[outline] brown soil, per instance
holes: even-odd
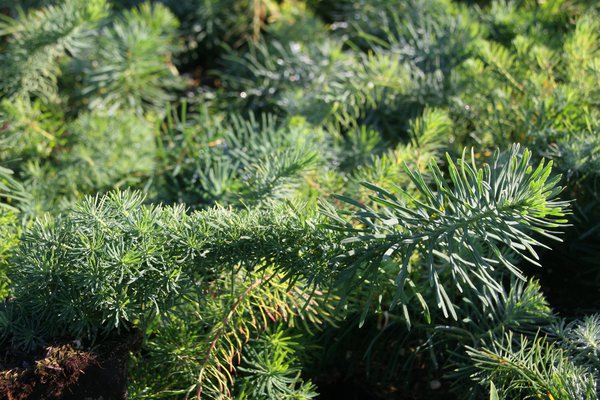
[[[127,398],[127,364],[130,351],[137,350],[141,343],[141,335],[135,330],[127,336],[108,340],[88,350],[76,348],[72,342],[56,343],[44,348],[43,352],[36,354],[25,354],[17,352],[10,348],[0,349],[0,400],[52,400],[56,399],[69,400],[119,400]]]

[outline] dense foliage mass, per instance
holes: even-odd
[[[130,356],[129,396],[136,399],[353,399],[600,399],[600,5],[586,0],[168,0],[31,0],[0,2],[0,316],[0,350],[32,353],[61,337],[91,348],[118,333],[142,331],[143,348]]]

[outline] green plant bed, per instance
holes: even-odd
[[[600,400],[600,84],[600,5],[583,0],[151,0],[0,0],[0,398],[128,398],[143,400],[309,400],[317,398],[501,400]]]

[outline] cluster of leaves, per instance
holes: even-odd
[[[124,192],[101,198],[86,198],[65,218],[37,220],[23,235],[9,267],[8,275],[12,282],[11,290],[18,302],[7,302],[5,312],[6,334],[12,335],[13,340],[28,339],[19,346],[33,348],[46,338],[65,334],[77,338],[94,337],[99,334],[122,329],[137,320],[143,325],[159,310],[166,308],[181,288],[180,277],[183,266],[179,261],[177,237],[173,232],[182,222],[184,208],[141,207],[142,197]],[[35,325],[36,330],[23,337],[18,331]]]
[[[5,315],[13,315],[16,320],[6,317],[6,334],[18,340],[22,337],[18,332],[21,323],[28,324],[34,319],[38,329],[31,333],[31,342],[18,344],[28,348],[56,335],[66,335],[94,340],[99,336],[138,324],[144,328],[153,317],[174,306],[176,297],[204,281],[213,285],[211,277],[218,276],[220,269],[227,264],[232,268],[244,267],[258,273],[275,264],[284,281],[297,280],[303,277],[309,277],[313,287],[320,281],[325,281],[329,271],[322,266],[327,259],[328,243],[333,243],[326,233],[317,232],[315,222],[287,206],[274,207],[268,210],[238,213],[221,208],[187,214],[181,205],[166,207],[143,204],[144,198],[140,193],[116,191],[101,197],[85,197],[68,214],[53,218],[38,219],[23,234],[9,266],[8,275],[12,282],[11,293],[18,301],[6,303]],[[290,246],[283,251],[279,246],[287,242]],[[257,282],[268,282],[269,278],[262,277]],[[295,289],[300,296],[308,295],[303,291]],[[283,284],[280,288],[283,294],[287,293]]]
[[[594,300],[600,285],[600,201],[597,190],[600,173],[600,8],[589,2],[574,0],[522,1],[496,0],[480,5],[450,0],[126,0],[34,0],[5,4],[0,0],[0,263],[0,346],[30,351],[59,336],[81,340],[85,347],[136,327],[146,335],[141,353],[134,355],[129,392],[137,398],[268,399],[312,399],[322,392],[321,384],[335,378],[340,388],[350,385],[347,377],[361,377],[373,398],[390,398],[391,388],[426,398],[495,398],[598,399],[600,390],[600,319],[595,302],[583,310],[563,306],[562,299],[585,293]],[[565,272],[564,258],[577,287],[545,291],[553,273]]]
[[[159,4],[145,3],[134,9],[118,13],[104,0],[90,1],[67,0],[44,5],[22,4],[31,8],[16,8],[11,16],[4,16],[0,24],[2,48],[0,121],[2,125],[0,136],[0,160],[13,170],[31,196],[26,214],[33,215],[42,211],[61,210],[83,195],[122,186],[134,186],[152,173],[156,135],[156,116],[163,114],[167,105],[185,85],[171,59],[171,54],[177,51],[177,20],[167,8]],[[141,156],[142,162],[133,159]]]
[[[224,120],[218,116],[211,116],[205,108],[200,115],[188,117],[185,103],[182,112],[170,114],[165,122],[158,154],[160,158],[158,167],[161,172],[158,176],[162,200],[169,202],[184,202],[193,206],[220,205],[256,205],[265,200],[285,198],[294,192],[303,176],[319,163],[319,156],[316,150],[317,135],[307,132],[307,127],[301,121],[285,123],[279,121],[275,116],[263,114],[259,120],[252,114],[245,119],[233,114]]]
[[[331,207],[326,213],[335,221],[329,228],[344,231],[348,236],[342,241],[352,248],[343,256],[344,262],[352,265],[351,271],[363,280],[372,281],[382,263],[395,263],[400,267],[395,280],[398,290],[391,301],[391,306],[401,303],[408,321],[408,298],[404,287],[409,286],[429,314],[428,308],[420,291],[427,286],[420,282],[414,282],[412,277],[428,277],[429,285],[434,291],[436,302],[445,315],[459,319],[443,282],[452,282],[460,292],[471,289],[477,291],[481,286],[500,292],[503,286],[496,281],[498,267],[506,268],[514,275],[524,279],[521,273],[511,260],[517,256],[535,263],[540,258],[532,246],[544,246],[529,233],[536,232],[555,239],[550,230],[563,224],[567,203],[554,200],[561,188],[556,186],[559,176],[549,179],[551,167],[542,161],[535,170],[529,163],[531,155],[527,150],[520,155],[518,146],[514,146],[502,164],[497,153],[492,164],[478,170],[473,159],[470,166],[464,156],[456,166],[451,158],[447,159],[452,186],[448,185],[438,165],[433,161],[428,165],[435,189],[426,183],[421,173],[406,170],[417,190],[413,195],[396,186],[396,194],[368,183],[363,184],[376,193],[369,198],[381,208],[376,210],[351,198],[340,196],[335,197],[360,209],[352,216],[357,220],[351,225]],[[416,252],[423,261],[419,265],[425,272],[410,267],[410,259]],[[346,281],[356,285],[355,279],[344,277]],[[510,254],[503,253],[500,246],[505,246]]]
[[[148,344],[148,355],[138,358],[133,378],[136,397],[152,399],[157,398],[176,398],[194,395],[210,398],[238,396],[246,398],[309,398],[314,388],[309,381],[304,382],[300,376],[300,363],[296,352],[303,348],[301,343],[292,343],[291,330],[310,332],[324,322],[331,320],[331,308],[326,304],[322,293],[310,291],[304,283],[296,284],[293,290],[271,269],[258,273],[242,274],[216,281],[204,292],[198,291],[192,294],[194,301],[178,307],[168,318],[168,323],[157,326],[150,330],[151,339]],[[161,380],[148,380],[148,376],[162,375],[166,373],[169,377],[168,383]]]

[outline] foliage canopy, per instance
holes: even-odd
[[[357,379],[373,399],[391,399],[416,393],[417,398],[496,399],[599,399],[600,393],[600,321],[597,296],[600,285],[600,102],[600,8],[591,2],[575,0],[469,2],[454,0],[127,0],[29,0],[16,3],[0,1],[0,295],[0,350],[34,353],[58,339],[75,340],[87,349],[135,329],[144,333],[143,351],[133,354],[128,393],[139,399],[328,399],[328,382],[335,381],[334,399],[358,393]]]

